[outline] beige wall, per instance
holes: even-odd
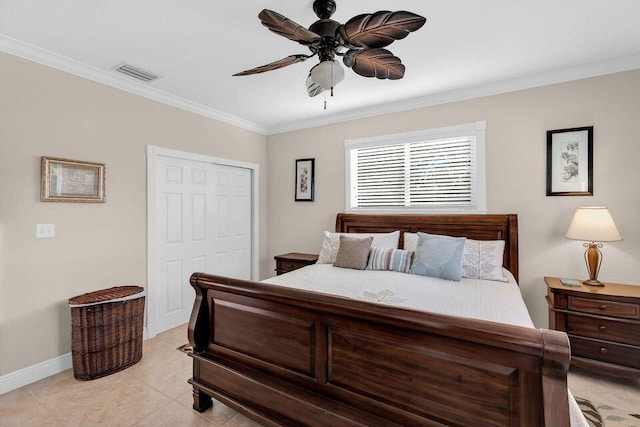
[[[520,285],[533,320],[538,327],[547,327],[544,275],[585,278],[586,272],[582,256],[584,250],[580,242],[565,239],[564,235],[575,209],[580,206],[608,205],[625,241],[605,244],[601,279],[616,282],[640,284],[640,227],[637,220],[640,207],[640,131],[640,70],[504,94],[270,136],[268,140],[268,226],[269,230],[268,257],[292,251],[317,253],[321,247],[323,229],[333,230],[336,213],[344,210],[344,140],[432,128],[486,120],[487,178],[487,206],[490,213],[515,213],[519,215]],[[546,130],[594,125],[594,197],[546,197]],[[294,164],[295,158],[316,158],[316,201],[312,203],[294,202]]]
[[[336,213],[344,210],[344,140],[487,120],[488,211],[519,214],[521,288],[537,326],[547,326],[542,276],[585,277],[581,243],[562,238],[576,206],[607,205],[626,240],[606,245],[601,279],[640,284],[640,232],[636,213],[640,208],[640,167],[640,137],[637,129],[640,107],[640,71],[635,71],[282,134],[269,138],[2,53],[0,53],[0,375],[70,352],[70,318],[66,300],[74,295],[122,283],[146,284],[146,144],[260,164],[260,265],[262,278],[273,274],[273,255],[290,251],[318,252],[324,229],[333,229]],[[545,130],[588,125],[595,126],[594,197],[545,197]],[[40,157],[46,155],[107,163],[107,204],[40,203],[39,199]],[[316,157],[316,202],[309,203],[293,202],[294,159]],[[35,223],[56,223],[56,238],[35,240]]]
[[[21,59],[0,52],[0,375],[70,352],[70,317],[67,300],[77,294],[125,283],[146,285],[146,144],[252,163],[260,164],[260,250],[262,275],[266,275],[267,196],[266,137]],[[40,185],[40,159],[43,155],[107,163],[107,204],[40,203],[39,199]],[[57,237],[50,239],[35,239],[35,223],[55,223]]]

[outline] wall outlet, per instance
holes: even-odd
[[[50,238],[55,237],[55,224],[36,224],[36,238]]]

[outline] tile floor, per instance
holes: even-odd
[[[201,414],[193,410],[191,388],[187,381],[191,374],[191,358],[175,349],[186,342],[186,326],[181,326],[143,342],[143,358],[135,365],[121,372],[102,378],[90,381],[76,381],[71,369],[0,396],[0,426],[102,426],[199,426],[258,427],[258,424],[221,403],[214,400],[214,406]],[[575,370],[569,374],[569,385],[575,395],[630,411],[637,410],[640,405],[640,380],[613,379]]]
[[[193,410],[192,387],[186,382],[191,376],[191,358],[175,349],[187,342],[186,325],[163,333],[143,343],[143,357],[136,365],[117,373],[90,381],[77,381],[71,369],[0,396],[0,426],[45,426],[49,427],[60,426],[213,426],[236,427],[260,427],[256,423],[223,404],[214,400],[214,406],[201,414]]]

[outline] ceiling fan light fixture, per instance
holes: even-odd
[[[257,74],[282,68],[317,56],[320,62],[310,70],[306,83],[307,93],[311,98],[325,91],[325,110],[326,108],[326,90],[333,96],[333,88],[344,79],[345,72],[334,59],[336,55],[342,57],[345,66],[352,69],[355,73],[365,77],[374,77],[381,79],[397,80],[404,76],[405,68],[400,59],[384,48],[396,40],[404,39],[408,34],[421,28],[427,20],[423,17],[409,11],[381,11],[356,15],[343,24],[330,19],[336,9],[336,0],[314,0],[313,9],[319,19],[311,25],[308,29],[278,13],[267,9],[262,10],[258,16],[262,24],[272,32],[307,47],[311,53],[290,55],[280,60],[234,74],[238,76]]]
[[[334,59],[321,62],[312,68],[310,72],[310,80],[318,85],[323,90],[330,90],[333,96],[333,87],[334,87],[343,80],[345,75],[344,70]]]

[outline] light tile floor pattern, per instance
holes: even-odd
[[[186,342],[186,326],[182,326],[161,334],[143,343],[143,358],[135,365],[125,370],[106,377],[90,381],[77,381],[71,369],[0,396],[0,426],[113,426],[199,426],[258,427],[259,424],[221,403],[214,400],[214,406],[201,414],[192,409],[192,392],[187,380],[191,375],[191,358],[175,349]],[[614,379],[599,376],[580,371],[572,371],[569,376],[569,385],[574,395],[631,411],[638,410],[640,399],[640,380]]]
[[[201,414],[193,410],[192,388],[186,381],[191,377],[191,358],[175,349],[187,342],[186,325],[163,333],[143,343],[143,358],[136,364],[120,372],[101,378],[89,381],[75,380],[71,369],[0,396],[0,426],[75,426],[213,426],[236,427],[259,427],[260,425],[225,405],[214,400],[214,406]]]

